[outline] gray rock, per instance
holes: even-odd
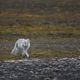
[[[4,61],[0,62],[0,80],[27,80],[25,79],[30,80],[80,80],[80,57],[78,58],[79,57],[75,58],[69,58],[65,57],[67,58],[56,58],[48,59],[50,58],[38,59],[25,60],[21,60],[15,61],[17,60],[11,61]]]

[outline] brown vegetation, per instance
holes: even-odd
[[[10,0],[4,1],[6,0],[1,0],[0,3],[0,43],[3,42],[14,42],[19,38],[25,38],[29,37],[31,40],[33,42],[31,43],[36,45],[36,42],[38,45],[38,40],[37,43],[35,39],[38,39],[44,42],[43,44],[45,43],[46,39],[48,39],[47,44],[49,44],[49,41],[52,42],[56,41],[57,38],[57,43],[61,43],[67,41],[69,41],[69,39],[74,39],[72,38],[79,39],[80,37],[80,7],[79,3],[80,1],[78,0],[74,1],[76,0],[20,0],[18,1],[14,0]],[[73,50],[61,50],[61,51],[57,49],[55,51],[53,47],[53,50],[49,48],[48,50],[43,49],[42,51],[41,47],[38,51],[37,47],[35,50],[33,46],[33,48],[31,48],[31,56],[36,57],[36,54],[39,58],[39,56],[63,56],[64,53],[64,56],[74,56],[79,55],[79,51],[76,50],[78,49],[71,51]],[[10,50],[8,48],[8,51],[6,53],[9,53]],[[6,52],[0,52],[0,53],[4,53]],[[75,46],[78,47],[79,49],[79,46]],[[77,42],[78,44],[80,43],[78,42]],[[60,55],[59,54],[60,52]]]

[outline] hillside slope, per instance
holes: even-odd
[[[5,0],[0,0],[0,53],[10,53],[12,48],[13,48],[15,41],[19,38],[30,38],[31,42],[31,47],[30,52],[32,57],[36,57],[45,56],[49,57],[50,56],[63,56],[61,57],[68,56],[79,56],[80,54],[79,55],[80,44],[79,46],[80,40],[80,1],[78,0]],[[7,56],[2,54],[1,54],[1,59],[2,59]],[[9,57],[8,55],[7,57]]]

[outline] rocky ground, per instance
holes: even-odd
[[[5,61],[1,61],[0,64],[0,80],[80,80],[80,57],[76,58],[69,58],[65,57],[67,58],[50,58],[36,59],[38,58],[31,59],[25,60],[27,59],[21,60],[17,60]]]

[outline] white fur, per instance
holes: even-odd
[[[18,54],[16,53],[21,53],[23,55],[27,55],[25,56],[29,57],[29,55],[27,51],[30,47],[30,40],[28,39],[18,39],[15,43],[14,47],[11,52],[11,54],[16,55]]]

